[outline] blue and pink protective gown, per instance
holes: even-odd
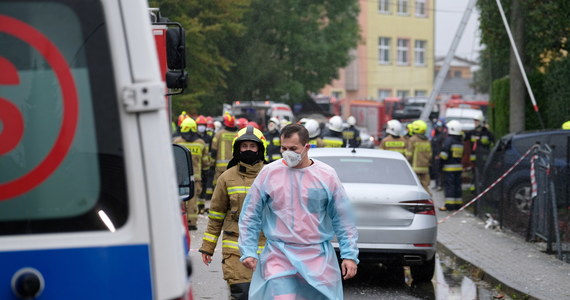
[[[245,200],[239,219],[239,247],[242,254],[241,261],[250,256],[259,260],[253,275],[249,293],[250,299],[311,299],[343,299],[342,281],[338,261],[333,247],[330,242],[336,234],[339,243],[341,259],[352,259],[358,264],[357,231],[349,200],[335,170],[331,167],[317,160],[309,167],[299,169],[289,168],[281,159],[263,168],[253,183]],[[266,249],[257,257],[259,230],[262,230],[267,238]]]

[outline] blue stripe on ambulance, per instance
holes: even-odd
[[[45,286],[43,291],[38,299],[80,299],[84,300],[97,299],[153,299],[149,251],[148,245],[124,245],[122,246],[84,248],[33,250],[6,252],[0,252],[0,260],[2,264],[0,275],[0,282],[11,282],[12,276],[19,270],[23,268],[35,268],[44,276]],[[0,290],[0,299],[7,300],[18,300],[11,290],[10,285],[4,285]]]

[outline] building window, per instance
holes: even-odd
[[[397,90],[397,97],[400,98],[405,98],[409,96],[409,91],[407,90]]]
[[[341,99],[343,94],[343,92],[341,91],[333,91],[331,94],[333,95],[331,96],[337,99]]]
[[[378,53],[379,53],[378,59],[380,64],[390,64],[390,43],[391,39],[386,37],[379,37]]]
[[[425,17],[427,16],[426,9],[426,0],[416,0],[415,5],[415,15],[419,17]]]
[[[397,5],[397,10],[398,14],[403,15],[408,15],[409,13],[409,0],[398,0]]]
[[[427,96],[427,91],[425,90],[416,90],[414,93],[415,96],[420,97]]]
[[[409,39],[398,39],[397,46],[397,61],[398,65],[408,65],[409,63]]]
[[[426,66],[426,56],[425,58],[426,47],[427,41],[423,40],[416,40],[415,43],[415,65],[418,66]]]
[[[454,70],[454,77],[457,78],[461,78],[462,76],[462,72],[460,70],[456,70],[455,72]]]
[[[390,12],[390,1],[392,0],[379,0],[379,11],[380,13],[389,14]]]
[[[379,89],[378,92],[378,100],[382,100],[386,98],[391,97],[391,90],[389,89]]]

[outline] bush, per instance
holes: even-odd
[[[570,119],[570,83],[568,82],[570,78],[570,58],[566,57],[565,59],[557,61],[553,61],[548,68],[548,72],[544,77],[544,89],[546,96],[546,105],[542,111],[548,128],[560,128],[562,123]]]
[[[491,88],[490,99],[490,107],[488,116],[490,129],[494,134],[496,141],[509,132],[509,89],[510,85],[508,76],[494,81]]]

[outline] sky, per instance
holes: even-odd
[[[469,0],[434,0],[436,4],[436,13],[435,17],[436,23],[436,41],[435,48],[436,56],[443,56],[447,55],[460,23]],[[457,56],[477,61],[478,52],[481,48],[478,27],[478,20],[479,14],[475,8],[470,17],[455,54]]]

